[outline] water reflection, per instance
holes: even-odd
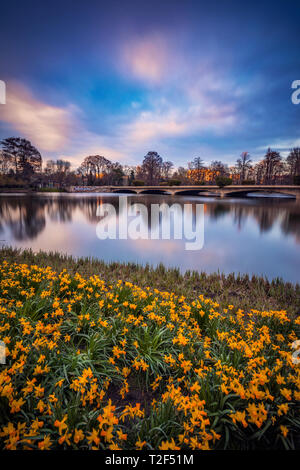
[[[40,249],[65,250],[75,255],[91,255],[107,259],[147,262],[155,264],[163,260],[167,265],[180,266],[184,269],[195,269],[211,271],[218,269],[226,272],[237,271],[271,275],[279,275],[293,281],[298,281],[298,274],[300,235],[300,201],[285,198],[267,199],[250,198],[246,199],[219,199],[188,196],[163,196],[151,195],[129,196],[128,202],[144,203],[148,207],[154,203],[180,204],[200,202],[204,203],[205,217],[205,245],[203,250],[192,257],[184,251],[182,243],[172,240],[168,241],[136,242],[134,246],[130,241],[99,241],[96,236],[95,225],[100,221],[95,211],[100,203],[112,203],[119,215],[119,195],[86,194],[82,195],[60,194],[42,194],[40,195],[0,195],[0,238],[10,245],[31,247],[36,250]],[[266,252],[274,259],[268,261],[273,266],[269,270],[267,262],[263,267],[258,259],[255,264],[248,257]],[[244,244],[248,245],[249,256],[246,255]],[[269,251],[273,248],[273,256]],[[144,223],[150,224],[150,219]]]

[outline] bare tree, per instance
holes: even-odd
[[[176,179],[178,179],[181,183],[186,184],[190,183],[189,182],[188,174],[188,170],[185,168],[181,166],[173,173],[173,178]]]
[[[276,167],[280,164],[281,160],[280,152],[272,151],[269,147],[263,161],[264,167],[264,183],[266,184],[270,184],[273,182],[276,172]]]
[[[57,172],[60,173],[66,174],[69,173],[71,167],[71,163],[70,162],[65,160],[59,159],[56,163]]]
[[[290,153],[287,158],[287,164],[289,169],[289,173],[293,181],[297,176],[299,179],[300,173],[300,148],[299,147],[291,149]]]
[[[7,155],[4,151],[0,150],[0,173],[3,174],[7,174],[10,168],[11,160],[12,160],[11,156]]]
[[[47,160],[46,163],[44,170],[44,173],[47,175],[53,175],[56,171],[56,162],[53,160]]]
[[[188,163],[188,168],[191,170],[200,170],[204,168],[204,161],[199,157],[195,157],[193,161]]]
[[[109,160],[102,156],[98,155],[93,155],[95,156],[89,156],[85,158],[80,168],[81,173],[84,173],[89,179],[92,184],[96,179],[97,179],[101,178],[108,169],[110,167],[111,163]]]
[[[245,179],[248,171],[251,167],[251,163],[252,161],[248,152],[242,152],[240,158],[237,159],[237,162],[236,167],[239,173],[240,179],[241,184]]]
[[[171,170],[174,166],[174,164],[170,161],[164,161],[162,165],[162,176],[167,180],[169,179]]]
[[[219,176],[227,176],[229,175],[229,171],[227,165],[222,163],[221,161],[212,161],[209,167],[209,169],[212,173],[212,179],[214,180]]]

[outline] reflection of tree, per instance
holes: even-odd
[[[46,227],[47,219],[54,223],[62,224],[71,222],[76,212],[81,213],[90,224],[96,224],[100,221],[97,212],[97,206],[102,203],[111,203],[119,216],[119,197],[114,195],[32,195],[33,196],[0,196],[0,233],[7,228],[11,231],[13,238],[17,240],[24,240],[36,238]],[[192,208],[193,214],[195,214],[196,203],[205,203],[205,214],[208,219],[216,220],[227,214],[231,214],[233,222],[241,228],[245,225],[246,221],[257,224],[262,232],[270,230],[274,224],[279,221],[282,233],[294,235],[299,242],[300,238],[300,204],[296,201],[275,199],[261,200],[241,199],[233,201],[229,199],[223,201],[198,199],[185,197],[184,198],[176,197],[151,195],[129,196],[127,200],[128,204],[138,203],[146,205],[148,212],[148,220],[143,220],[151,229],[151,219],[150,214],[151,204],[161,204],[165,203],[170,206],[175,203],[183,209],[184,205],[193,203]],[[179,223],[180,218],[175,211],[174,223]]]
[[[262,232],[266,232],[270,230],[271,230],[272,227],[274,222],[277,217],[274,214],[270,213],[270,210],[265,208],[264,210],[261,210],[256,218],[258,220],[261,233]]]
[[[238,225],[239,229],[241,229],[246,222],[247,219],[249,214],[249,211],[243,209],[246,209],[242,206],[239,206],[235,208],[234,213],[234,219],[233,217],[234,223]]]
[[[19,240],[34,239],[45,227],[45,219],[44,208],[38,199],[27,197],[12,197],[8,198],[0,198],[0,210],[2,229],[6,225],[10,230],[15,240]]]
[[[47,201],[47,212],[49,216],[52,221],[66,223],[64,222],[69,222],[72,220],[73,204],[68,201],[68,198],[60,197],[50,200]]]
[[[278,200],[259,201],[255,206],[255,209],[252,214],[259,226],[261,232],[266,232],[271,230],[273,225],[276,221],[281,219],[285,214],[289,212],[293,206],[294,201],[290,201],[287,203],[283,200],[278,199]]]
[[[295,236],[297,242],[300,243],[300,225],[299,221],[300,215],[299,217],[299,212],[291,212],[293,211],[286,213],[282,222],[281,227],[283,233],[286,234],[291,234]]]
[[[208,211],[210,218],[216,220],[230,212],[231,208],[230,205],[221,203],[211,203],[213,204],[208,204],[209,209]]]

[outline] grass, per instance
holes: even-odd
[[[75,261],[55,255],[51,257],[24,252],[18,253],[7,250],[0,261],[0,340],[5,344],[6,360],[0,367],[0,449],[16,450],[81,449],[124,449],[170,450],[187,449],[300,449],[300,419],[300,365],[295,363],[292,355],[294,342],[300,337],[300,316],[293,320],[283,311],[260,311],[254,308],[244,310],[238,305],[222,306],[217,302],[191,290],[189,300],[181,294],[146,286],[142,288],[127,281],[110,279],[106,282],[97,275],[87,276],[89,264],[78,260],[77,265],[86,268],[84,277],[75,272]],[[62,271],[51,268],[49,260],[65,267]],[[99,270],[101,263],[90,265]]]
[[[189,271],[182,275],[178,269],[167,268],[162,265],[152,267],[148,265],[144,267],[133,263],[106,263],[100,260],[87,258],[75,258],[71,256],[55,253],[38,252],[36,254],[30,250],[20,250],[7,247],[3,247],[0,251],[0,261],[4,260],[32,264],[36,263],[40,266],[50,266],[55,270],[59,272],[66,268],[70,274],[80,273],[84,278],[97,274],[105,281],[112,282],[119,280],[129,281],[142,287],[156,288],[160,290],[172,291],[177,295],[183,295],[189,300],[200,294],[210,298],[224,306],[231,304],[236,305],[245,310],[252,308],[260,310],[286,310],[292,318],[300,314],[300,286],[277,279],[270,281],[262,277],[234,274],[225,275],[220,273],[208,274],[203,272]]]
[[[42,188],[38,188],[34,191],[39,192],[44,192],[49,193],[47,192],[56,193],[66,192],[65,189],[56,188],[52,187],[44,187]]]

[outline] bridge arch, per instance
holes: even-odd
[[[199,189],[195,190],[178,190],[174,191],[174,194],[179,195],[199,195]]]
[[[249,190],[244,190],[226,191],[225,195],[227,196],[225,197],[252,197],[249,195],[254,194],[261,195],[263,198],[266,194],[270,194],[271,195],[267,197],[275,198],[278,196],[283,195],[288,198],[296,198],[295,194],[292,194],[285,191],[287,190],[276,190],[256,189],[253,189]]]
[[[124,189],[120,188],[118,189],[110,191],[114,193],[125,194],[138,194],[136,190],[128,189]]]
[[[147,189],[139,191],[139,194],[150,194],[167,195],[171,195],[171,192],[165,191],[167,190],[159,189]]]
[[[215,191],[213,191],[205,189],[189,189],[187,190],[176,190],[175,189],[174,194],[179,195],[185,195],[209,197],[213,197],[218,196],[220,195]]]

